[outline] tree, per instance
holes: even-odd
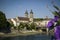
[[[18,31],[23,29],[24,27],[24,23],[21,22],[18,27]]]
[[[36,29],[36,24],[34,22],[30,24],[31,29],[37,30]]]
[[[31,30],[30,24],[29,23],[25,23],[25,26],[27,30]]]
[[[18,31],[24,29],[26,26],[26,30],[32,30],[32,24],[26,23],[22,23],[22,21],[18,27]]]
[[[10,27],[10,23],[9,22],[8,23],[5,15],[1,10],[0,12],[0,32],[8,32],[8,31]]]

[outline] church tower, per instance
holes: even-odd
[[[28,11],[26,9],[25,16],[26,17],[28,18]]]
[[[30,18],[33,18],[33,12],[31,8],[30,14]]]
[[[30,22],[33,22],[33,11],[31,9],[30,14]]]

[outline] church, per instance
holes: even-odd
[[[14,26],[18,26],[22,21],[23,23],[31,23],[33,22],[36,23],[39,27],[42,27],[43,26],[43,27],[46,26],[50,19],[51,20],[51,18],[49,18],[46,16],[47,17],[41,20],[41,18],[34,18],[34,15],[33,15],[34,14],[32,10],[30,11],[30,13],[28,14],[28,11],[26,10],[26,12],[25,12],[25,17],[16,17],[16,18],[11,18],[11,19],[8,19],[8,22],[13,23],[14,24]],[[29,15],[30,14],[30,15]]]

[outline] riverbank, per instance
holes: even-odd
[[[34,33],[32,34],[28,34],[30,35],[25,34],[27,35],[22,35],[12,36],[4,37],[0,37],[0,40],[50,40],[51,36],[49,35],[43,34],[45,35],[42,34],[41,36],[39,33],[35,34]]]
[[[32,35],[41,34],[43,32],[41,31],[21,31],[17,32],[19,31],[15,31],[7,34],[1,33],[0,32],[0,37],[10,37],[19,36],[23,36]]]

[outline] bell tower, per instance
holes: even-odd
[[[33,18],[33,12],[31,8],[30,14],[30,18]]]
[[[28,11],[26,9],[25,16],[26,17],[28,18]]]
[[[30,15],[30,22],[33,22],[33,12],[31,8]]]

